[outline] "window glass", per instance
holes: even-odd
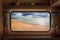
[[[11,15],[11,30],[14,31],[49,31],[50,27],[50,16],[49,12],[12,12]]]

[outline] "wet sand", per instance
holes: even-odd
[[[13,19],[11,21],[11,30],[14,31],[49,31],[49,27],[45,26],[39,25],[30,24],[18,21],[17,21]]]

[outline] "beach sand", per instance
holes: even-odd
[[[37,25],[26,23],[18,21],[14,20],[16,19],[11,19],[11,30],[14,31],[49,31],[49,27],[40,25]]]

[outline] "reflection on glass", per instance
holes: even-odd
[[[12,31],[49,31],[50,27],[50,14],[47,12],[15,12],[11,13],[11,27]]]

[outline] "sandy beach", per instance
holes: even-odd
[[[49,31],[49,27],[40,25],[35,25],[22,22],[14,20],[15,19],[11,19],[11,30],[14,31]]]

